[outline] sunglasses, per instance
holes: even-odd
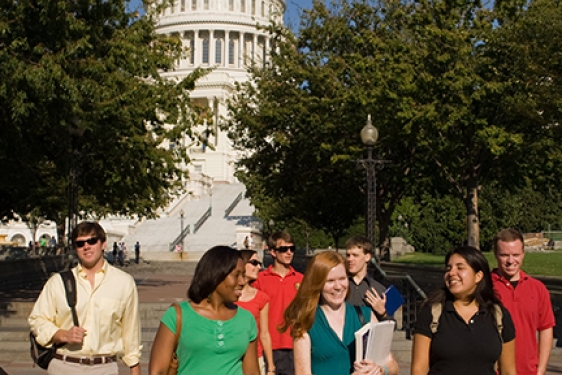
[[[275,251],[279,252],[284,253],[290,250],[291,251],[295,254],[296,246],[294,245],[290,246],[281,246],[275,249]]]
[[[90,245],[95,245],[99,240],[99,238],[95,237],[91,237],[85,240],[77,240],[75,241],[75,245],[78,249],[79,248],[83,247],[86,243]]]
[[[261,261],[254,259],[252,259],[247,262],[253,266],[257,266],[261,267],[262,266],[262,262],[259,262]]]

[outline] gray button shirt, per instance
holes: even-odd
[[[367,275],[359,284],[356,284],[352,276],[349,277],[349,293],[347,298],[347,302],[352,305],[357,306],[369,306],[364,300],[366,291],[373,287],[380,294],[385,292],[386,288],[380,283],[375,280],[371,277]]]

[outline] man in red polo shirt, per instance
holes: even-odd
[[[268,247],[273,258],[273,264],[259,274],[253,286],[265,292],[270,297],[269,310],[269,330],[271,337],[275,369],[268,369],[268,374],[274,373],[278,375],[294,375],[293,341],[290,332],[280,333],[277,328],[284,322],[283,312],[293,300],[302,281],[303,275],[292,268],[291,264],[296,249],[292,237],[287,231],[273,233],[268,240]]]
[[[494,252],[498,267],[492,271],[493,286],[503,305],[511,314],[516,330],[516,366],[518,375],[545,375],[553,341],[553,327],[556,325],[549,293],[544,284],[524,273],[521,269],[524,257],[524,239],[520,232],[510,228],[499,231],[494,241]]]

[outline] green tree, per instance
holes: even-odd
[[[193,89],[195,80],[206,71],[198,70],[180,82],[165,81],[158,72],[172,69],[182,50],[180,40],[155,34],[153,14],[159,10],[149,6],[149,12],[140,18],[136,11],[127,11],[129,3],[122,0],[95,1],[91,0],[66,1],[32,0],[14,1],[0,0],[0,150],[0,215],[7,219],[15,212],[22,214],[32,212],[61,224],[68,211],[68,194],[71,181],[70,172],[77,173],[81,211],[98,217],[108,213],[154,217],[157,208],[166,204],[172,195],[179,191],[182,172],[175,163],[188,157],[179,142],[173,150],[161,147],[186,135],[193,136],[192,127],[200,115],[189,102],[188,91]]]
[[[418,251],[436,254],[444,254],[452,248],[461,244],[466,238],[466,215],[462,201],[454,195],[436,196],[427,193],[415,201],[413,197],[404,197],[394,212],[391,234],[404,237]]]
[[[381,137],[374,147],[375,157],[391,162],[377,173],[377,216],[380,242],[386,238],[394,209],[405,194],[414,195],[419,203],[427,196],[446,197],[453,194],[464,203],[467,243],[480,247],[480,226],[479,193],[492,183],[501,191],[514,191],[525,184],[525,179],[548,186],[559,184],[562,153],[556,143],[560,136],[560,69],[559,6],[546,0],[522,7],[519,0],[498,5],[497,12],[478,1],[420,0],[406,2],[390,1],[336,1],[329,6],[317,1],[304,15],[298,37],[274,24],[269,28],[276,41],[269,66],[252,69],[255,82],[241,86],[232,105],[231,136],[238,148],[249,151],[241,161],[242,179],[247,185],[250,198],[265,195],[283,206],[278,212],[286,217],[295,217],[329,233],[337,240],[364,210],[362,173],[354,167],[363,152],[357,135],[370,112]]]
[[[551,178],[554,170],[558,169],[560,153],[552,149],[553,136],[560,131],[551,125],[559,122],[558,106],[549,107],[554,102],[550,85],[545,91],[542,83],[552,74],[558,74],[555,66],[551,64],[549,69],[532,69],[553,49],[541,45],[550,43],[527,30],[525,19],[532,16],[531,6],[527,12],[516,13],[517,5],[509,6],[505,1],[501,8],[504,13],[495,13],[477,1],[424,1],[417,2],[417,9],[407,29],[418,48],[418,73],[415,83],[419,90],[417,95],[420,115],[415,124],[420,137],[419,152],[428,156],[423,174],[433,184],[433,188],[445,195],[452,193],[463,200],[466,210],[468,244],[476,247],[480,246],[480,227],[479,194],[488,184],[495,183],[500,190],[513,190],[523,185],[526,176],[534,180],[547,178],[551,184],[559,177]],[[524,58],[515,56],[530,44],[536,47],[534,56],[525,53]],[[526,22],[538,22],[544,31],[544,25],[537,16]],[[493,27],[498,19],[504,22],[502,26]],[[551,22],[547,22],[553,31],[556,27]],[[513,32],[518,29],[521,35]]]
[[[369,113],[373,113],[373,121],[379,130],[380,138],[375,147],[375,157],[391,162],[377,173],[377,216],[381,242],[386,236],[391,213],[408,187],[408,179],[414,175],[415,135],[405,125],[414,114],[410,109],[413,68],[407,46],[393,30],[400,29],[403,15],[393,2],[385,14],[363,2],[341,2],[329,9],[323,2],[315,1],[312,9],[304,14],[298,38],[288,30],[273,24],[269,28],[276,41],[269,66],[252,68],[253,82],[238,87],[236,99],[230,104],[231,120],[229,126],[235,146],[247,152],[240,162],[240,179],[248,187],[248,196],[260,211],[264,195],[278,202],[276,215],[303,220],[313,227],[331,234],[334,244],[339,244],[347,229],[365,212],[366,198],[363,192],[365,171],[356,162],[364,156],[359,134]]]

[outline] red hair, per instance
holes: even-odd
[[[291,327],[291,336],[294,338],[299,338],[309,331],[314,322],[316,310],[319,302],[320,296],[329,273],[333,268],[341,264],[345,266],[344,258],[338,253],[334,251],[327,251],[315,255],[310,261],[307,266],[302,283],[295,298],[287,308],[284,314],[284,324],[280,327],[279,331],[284,332]]]

